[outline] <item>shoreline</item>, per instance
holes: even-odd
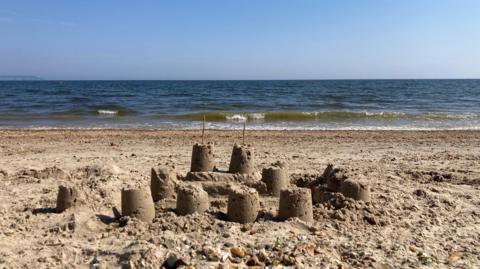
[[[312,130],[290,129],[279,130],[265,129],[248,129],[247,127],[246,131],[251,132],[288,132],[311,133],[321,133],[344,132],[375,133],[377,132],[382,133],[399,133],[404,132],[408,133],[415,132],[426,133],[430,132],[435,133],[452,133],[457,132],[476,133],[480,133],[480,129],[413,129],[411,130],[407,129],[403,130],[387,129],[367,130],[363,129],[316,129]],[[5,132],[20,132],[24,131],[29,132],[38,132],[61,131],[67,132],[70,131],[89,132],[96,131],[101,132],[103,131],[114,132],[179,132],[183,131],[188,133],[195,132],[201,133],[202,129],[194,129],[190,128],[186,129],[178,128],[99,128],[85,128],[81,127],[77,128],[62,128],[49,127],[47,128],[0,128],[0,133]],[[238,129],[218,129],[220,128],[205,129],[206,132],[241,132],[243,128],[239,127]]]

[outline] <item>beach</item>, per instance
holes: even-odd
[[[201,142],[201,130],[84,129],[49,129],[45,130],[1,129],[0,135],[0,268],[90,267],[99,268],[152,268],[171,263],[185,264],[182,268],[238,268],[248,263],[258,266],[263,258],[274,264],[301,268],[476,268],[480,263],[480,131],[271,131],[247,130],[245,142],[255,148],[255,171],[259,173],[274,162],[280,161],[287,164],[291,183],[302,187],[322,174],[328,164],[346,169],[350,178],[364,182],[370,186],[371,202],[336,199],[313,205],[314,222],[308,223],[295,219],[277,222],[278,198],[260,195],[260,217],[253,223],[243,224],[227,221],[223,218],[227,208],[227,196],[210,197],[210,209],[202,214],[178,216],[173,212],[174,200],[156,204],[156,216],[151,224],[131,218],[124,226],[113,220],[112,206],[120,210],[120,192],[126,185],[149,187],[151,167],[168,166],[175,170],[180,182],[189,170],[193,143]],[[205,141],[213,142],[216,167],[222,170],[228,169],[233,144],[242,142],[242,132],[233,130],[206,130]],[[79,189],[80,199],[76,206],[61,213],[54,212],[59,184],[69,183]]]

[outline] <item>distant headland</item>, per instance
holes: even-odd
[[[43,80],[45,79],[35,76],[1,76],[0,74],[0,81],[38,81]]]

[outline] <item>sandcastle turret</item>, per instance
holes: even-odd
[[[281,190],[280,197],[278,217],[282,220],[285,220],[289,218],[296,217],[306,222],[313,222],[313,217],[312,198],[310,189],[304,188],[292,187]]]
[[[122,189],[121,197],[121,201],[122,215],[137,218],[141,220],[146,222],[150,222],[154,219],[155,215],[155,210],[153,202],[152,197],[148,191],[144,189]]]
[[[340,191],[340,187],[343,181],[347,179],[347,175],[345,170],[341,168],[333,168],[333,164],[329,164],[325,170],[322,176],[326,179],[327,187],[328,190],[334,192],[338,192]]]
[[[363,183],[357,182],[351,179],[347,179],[342,182],[340,189],[340,192],[346,197],[352,198],[356,200],[361,200],[366,202],[370,201],[370,190],[369,186]]]
[[[200,214],[208,210],[209,206],[209,197],[207,192],[200,186],[190,184],[188,185],[179,187],[177,190],[177,194],[176,213],[180,215],[185,215],[192,214],[196,212]]]
[[[242,145],[235,144],[233,148],[229,169],[230,174],[231,173],[250,174],[254,172],[254,148],[250,146]]]
[[[247,223],[254,222],[257,217],[259,209],[259,197],[258,193],[255,189],[246,187],[247,186],[242,186],[232,190],[229,195],[228,200],[228,213],[227,211],[228,220],[235,222],[242,223]]]
[[[60,185],[59,188],[57,198],[56,206],[56,210],[59,214],[60,213],[73,206],[76,204],[78,197],[78,191],[73,187]]]
[[[289,185],[289,178],[287,173],[286,168],[279,167],[273,166],[274,167],[264,168],[262,171],[262,180],[266,185],[267,189],[267,193],[274,196],[279,196],[281,190]]]
[[[213,144],[209,143],[203,144],[196,143],[193,147],[192,152],[191,165],[190,172],[204,172],[213,171],[214,165]]]
[[[150,183],[151,193],[152,197],[155,202],[160,200],[174,197],[175,189],[175,182],[174,180],[175,176],[174,172],[170,169],[166,167],[160,168],[152,168],[151,171],[151,185]]]

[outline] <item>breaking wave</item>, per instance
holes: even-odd
[[[455,114],[438,112],[439,113],[416,113],[394,112],[360,112],[338,111],[308,112],[294,111],[278,111],[274,112],[212,112],[185,114],[179,117],[187,120],[201,121],[204,115],[207,121],[216,121],[220,122],[225,121],[263,121],[267,122],[282,121],[288,122],[307,121],[330,121],[369,120],[444,120],[467,119],[480,119],[480,113],[459,113]]]

